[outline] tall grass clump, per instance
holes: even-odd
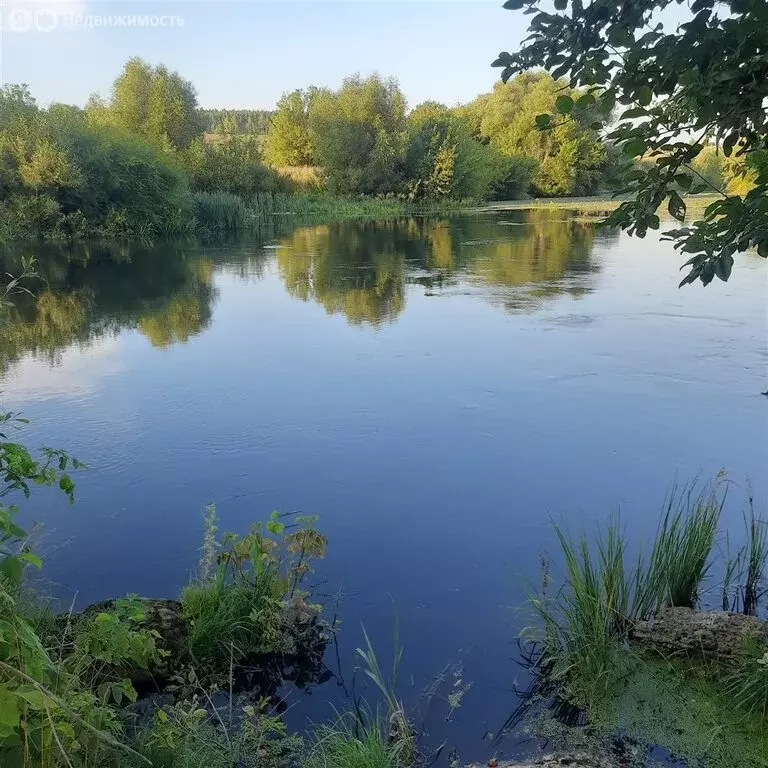
[[[236,195],[226,192],[196,192],[193,197],[193,201],[195,217],[199,227],[205,230],[219,232],[232,232],[244,229],[248,226],[250,217],[248,208],[241,198]]]
[[[700,587],[711,566],[711,557],[723,504],[716,487],[699,491],[693,485],[669,496],[647,562],[641,553],[630,560],[626,535],[615,521],[592,539],[583,534],[574,539],[556,525],[555,530],[563,556],[565,568],[565,585],[553,598],[543,595],[532,596],[532,605],[543,626],[542,664],[555,679],[587,681],[590,690],[605,689],[627,655],[620,652],[634,624],[653,615],[664,606],[693,606],[698,598]]]
[[[758,603],[764,592],[762,588],[765,578],[766,561],[768,563],[768,523],[756,517],[752,501],[750,497],[749,514],[744,516],[747,532],[747,544],[745,549],[746,571],[744,575],[744,583],[742,599],[743,612],[748,615],[756,615]]]
[[[699,588],[711,566],[711,556],[726,494],[718,496],[716,488],[709,487],[699,490],[695,483],[685,487],[679,494],[674,488],[670,495],[655,539],[647,568],[643,571],[642,566],[638,564],[638,612],[642,618],[658,609],[663,604],[674,607],[694,607],[699,595]]]
[[[384,708],[378,708],[372,711],[366,704],[357,702],[354,712],[341,715],[336,722],[318,729],[303,768],[409,768],[415,764],[417,757],[417,744],[415,732],[406,714],[404,706],[395,693],[395,686],[403,652],[396,625],[391,675],[388,680],[364,628],[365,648],[358,648],[356,652],[362,663],[362,672],[375,684],[383,698]]]
[[[764,720],[768,719],[768,646],[763,645],[752,638],[747,638],[745,645],[744,652],[738,663],[725,677],[725,689],[731,700],[737,703],[740,709],[750,714],[755,715]]]
[[[632,616],[632,574],[628,573],[625,561],[626,544],[617,524],[611,523],[605,532],[598,534],[594,551],[588,538],[584,534],[573,540],[559,527],[554,528],[564,557],[566,577],[566,584],[553,601],[544,596],[532,598],[533,607],[544,624],[544,661],[553,677],[562,680],[572,677],[575,672],[588,676],[597,683],[604,678],[617,655],[618,645]]]
[[[390,743],[384,719],[377,713],[372,722],[362,725],[356,715],[348,714],[339,718],[334,724],[318,727],[314,742],[304,763],[304,768],[378,768],[405,768],[410,764],[401,761]]]

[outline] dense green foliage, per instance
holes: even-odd
[[[171,72],[163,65],[154,67],[139,58],[135,57],[128,60],[122,72],[113,85],[111,97],[105,101],[94,96],[88,104],[87,111],[92,121],[114,126],[124,131],[140,136],[160,149],[184,149],[202,132],[203,124],[198,108],[196,92],[193,85],[175,72]]]
[[[278,166],[297,166],[312,165],[315,161],[315,151],[309,124],[309,108],[315,90],[311,89],[306,92],[299,90],[284,94],[277,104],[277,109],[270,122],[265,143],[265,158],[270,164]]]
[[[333,197],[389,197],[404,201],[452,201],[583,195],[628,182],[640,202],[624,202],[610,219],[641,234],[660,223],[654,209],[668,195],[670,214],[680,219],[685,211],[684,195],[702,184],[724,190],[724,198],[710,205],[700,227],[671,234],[693,255],[691,278],[728,277],[733,252],[761,243],[768,162],[751,86],[743,86],[746,107],[734,125],[723,125],[697,94],[708,87],[724,105],[732,95],[724,83],[729,64],[699,75],[699,64],[688,62],[691,82],[663,86],[635,40],[617,38],[645,18],[641,9],[637,14],[580,15],[565,24],[555,14],[537,16],[537,34],[516,57],[504,53],[496,63],[505,66],[504,83],[466,105],[453,108],[432,101],[417,105],[410,113],[398,82],[375,75],[348,77],[337,90],[312,87],[285,93],[274,113],[262,110],[200,110],[193,85],[177,73],[134,57],[127,62],[107,98],[92,97],[85,110],[58,104],[40,110],[24,86],[7,86],[0,93],[0,232],[7,239],[29,238],[144,237],[254,226],[272,212],[332,211],[335,203],[318,199],[325,189]],[[752,2],[729,23],[708,18],[709,2],[703,0],[697,17],[711,43],[727,48],[733,35],[757,13]],[[593,36],[542,59],[555,74],[524,72],[549,38],[595,21]],[[638,73],[607,65],[593,49],[610,32],[637,61]],[[678,62],[680,39],[655,32],[644,40],[669,62]],[[654,144],[653,133],[668,123],[682,131],[700,111],[695,127],[703,131],[695,143],[673,142],[671,129]],[[643,102],[624,113],[618,125],[605,133],[617,103],[627,105],[638,99]],[[338,201],[336,209],[349,208],[349,201]],[[579,56],[593,63],[581,68]],[[670,117],[674,104],[685,106]],[[757,45],[754,30],[747,45]],[[764,65],[755,57],[756,73]]]
[[[323,167],[330,188],[333,192],[360,194],[382,194],[395,191],[402,181],[402,160],[404,145],[406,106],[405,98],[395,80],[384,80],[376,74],[365,79],[355,76],[346,79],[338,91],[320,90],[312,97],[309,122],[317,163]]]
[[[557,78],[567,77],[570,87],[587,89],[576,101],[564,92],[552,109],[535,118],[542,131],[553,132],[595,110],[607,116],[620,104],[623,110],[607,137],[629,157],[649,160],[625,177],[624,192],[631,195],[607,220],[642,237],[648,229],[659,229],[658,208],[666,201],[670,215],[683,223],[686,219],[686,205],[679,191],[710,188],[711,179],[697,171],[693,163],[713,143],[727,157],[742,158],[744,173],[752,173],[753,188],[740,191],[718,189],[722,197],[707,208],[703,217],[687,226],[665,233],[680,251],[691,257],[684,267],[691,267],[680,285],[699,279],[706,285],[716,276],[727,281],[732,268],[734,254],[752,248],[768,258],[768,164],[750,161],[768,149],[768,120],[765,105],[768,94],[768,5],[762,0],[697,0],[689,5],[685,22],[669,31],[654,14],[673,4],[670,0],[603,0],[585,5],[581,0],[555,0],[555,14],[539,4],[539,0],[507,0],[505,7],[532,13],[530,35],[516,54],[502,53],[493,65],[502,67],[505,81],[517,73],[542,66]]]
[[[91,124],[82,113],[57,109],[40,110],[26,89],[11,86],[0,90],[0,187],[3,193],[0,205],[0,232],[9,237],[29,237],[44,234],[54,237],[76,237],[97,233],[110,236],[145,235],[184,231],[189,222],[191,200],[185,176],[173,159],[139,138],[109,126]]]
[[[331,191],[348,194],[405,194],[409,199],[518,198],[531,193],[550,196],[592,193],[601,185],[609,156],[597,133],[584,121],[574,122],[545,137],[530,130],[533,118],[543,110],[552,109],[563,86],[544,73],[534,76],[524,75],[463,107],[452,109],[435,102],[425,102],[407,113],[405,99],[396,82],[373,75],[365,79],[358,77],[348,78],[337,92],[314,88],[283,95],[266,139],[266,158],[272,165],[320,165]]]
[[[224,109],[200,109],[201,125],[203,130],[210,133],[230,135],[237,134],[265,135],[268,131],[274,112],[269,110]]]
[[[191,621],[190,650],[193,658],[215,668],[225,669],[260,653],[295,653],[295,639],[284,629],[285,613],[284,598],[290,599],[292,613],[304,612],[304,624],[309,625],[319,609],[304,603],[305,594],[299,591],[300,584],[311,569],[312,560],[324,557],[328,540],[314,528],[315,518],[295,516],[290,532],[282,518],[276,511],[267,523],[254,525],[245,537],[227,533],[219,543],[215,535],[215,508],[207,509],[205,543],[201,571],[198,581],[189,584],[182,593],[181,600],[184,611]]]
[[[504,156],[529,158],[536,163],[532,181],[534,192],[543,197],[594,194],[602,180],[601,172],[607,161],[606,150],[598,134],[589,124],[594,116],[580,115],[576,119],[564,122],[547,132],[538,132],[533,128],[537,114],[554,110],[557,99],[565,96],[576,100],[581,95],[561,81],[557,81],[545,73],[524,73],[504,83],[496,85],[492,93],[483,95],[460,110],[477,134]]]
[[[209,192],[223,192],[239,196],[245,203],[249,202],[260,193],[288,192],[292,188],[289,180],[279,175],[263,163],[260,145],[255,136],[245,134],[228,136],[217,142],[209,142],[201,138],[196,139],[181,156],[183,164],[187,171],[190,185],[194,191]]]

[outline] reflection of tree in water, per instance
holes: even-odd
[[[469,270],[471,282],[479,282],[485,290],[490,288],[490,299],[501,301],[509,311],[533,310],[545,299],[560,295],[583,296],[592,290],[593,276],[597,269],[592,257],[596,230],[594,223],[577,219],[564,210],[529,210],[517,216],[497,220],[493,238],[479,242],[475,239],[488,229],[481,227],[481,232],[475,232],[471,223],[463,233],[465,247],[470,246],[473,252]],[[616,238],[616,232],[602,231],[601,237]],[[506,230],[503,237],[499,237],[499,230]]]
[[[27,352],[55,362],[65,348],[75,343],[86,343],[102,337],[116,334],[124,328],[138,328],[156,347],[187,340],[209,325],[214,297],[212,264],[202,257],[189,258],[180,247],[166,246],[161,249],[133,248],[129,250],[84,247],[74,250],[49,248],[36,250],[37,269],[42,279],[28,285],[34,295],[20,297],[0,325],[0,370]],[[4,272],[20,272],[18,256],[27,254],[6,254],[2,266]]]
[[[407,257],[407,227],[400,222],[338,222],[332,224],[301,228],[280,240],[277,255],[280,271],[290,295],[305,301],[311,299],[317,301],[330,313],[342,312],[351,323],[378,323],[395,319],[404,306],[405,278],[405,261]]]
[[[565,294],[577,297],[590,291],[595,268],[591,257],[595,232],[594,224],[575,219],[566,211],[531,210],[510,213],[504,216],[467,216],[450,219],[411,218],[385,222],[346,221],[322,226],[301,227],[279,240],[278,263],[289,294],[306,301],[315,299],[330,313],[342,312],[350,322],[376,324],[393,321],[403,309],[407,284],[423,284],[429,291],[464,279],[483,288],[492,300],[499,300],[510,310],[532,309],[547,297]],[[603,237],[616,237],[607,231]]]

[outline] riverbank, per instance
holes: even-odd
[[[626,198],[606,196],[592,196],[588,197],[536,198],[509,201],[489,202],[481,206],[481,210],[496,211],[506,211],[536,209],[565,210],[574,212],[578,215],[587,218],[604,218],[619,207]],[[708,194],[686,195],[687,212],[689,216],[698,216],[702,214],[708,205],[717,200],[719,196]],[[668,215],[663,207],[659,213],[663,218]]]
[[[325,556],[328,543],[312,516],[273,514],[244,535],[219,534],[215,507],[205,510],[203,543],[197,574],[174,600],[149,600],[133,595],[92,605],[81,613],[53,614],[23,598],[20,579],[24,563],[40,564],[28,548],[4,557],[1,565],[18,579],[0,606],[0,626],[15,638],[0,661],[0,693],[4,702],[5,731],[0,730],[0,756],[15,761],[28,750],[35,758],[21,763],[42,768],[152,765],[158,768],[227,768],[233,764],[264,768],[423,768],[433,755],[425,733],[395,692],[401,650],[396,642],[392,677],[386,676],[369,639],[356,651],[359,668],[374,683],[375,701],[354,696],[349,710],[303,734],[288,731],[281,708],[282,688],[320,684],[331,676],[323,658],[336,629],[302,585],[314,561]],[[768,654],[768,623],[755,615],[768,553],[768,535],[763,521],[749,517],[746,543],[728,563],[732,581],[723,585],[723,606],[734,610],[694,611],[714,548],[723,503],[717,485],[672,496],[647,560],[625,561],[627,546],[617,528],[574,542],[558,531],[568,578],[548,599],[546,577],[543,595],[531,599],[539,620],[530,656],[537,683],[529,694],[538,704],[517,725],[535,740],[557,745],[559,751],[521,763],[490,757],[487,768],[640,768],[653,750],[722,768],[756,768],[768,753],[765,664]],[[43,467],[42,483],[57,484],[72,498],[68,455],[54,451],[59,473]],[[470,687],[448,677],[446,700],[453,713]],[[0,521],[12,545],[27,538],[9,511]],[[721,728],[717,741],[711,739],[712,728]]]

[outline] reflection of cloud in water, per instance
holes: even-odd
[[[51,366],[50,361],[27,354],[17,362],[0,381],[0,391],[5,404],[62,397],[73,398],[91,394],[100,387],[104,378],[123,371],[126,365],[119,357],[120,337],[111,337],[88,344],[69,347],[61,352],[58,366]]]

